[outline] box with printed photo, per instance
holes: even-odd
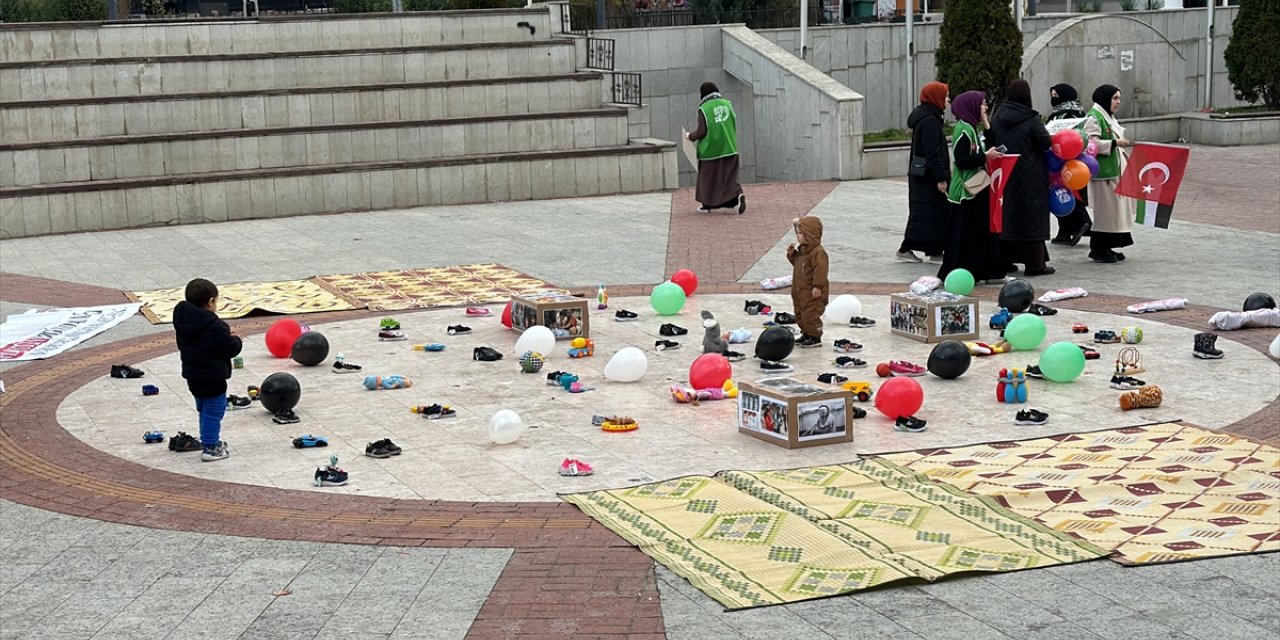
[[[796,379],[783,377],[765,379],[739,385],[738,428],[740,433],[790,449],[852,441],[852,394],[844,390],[819,387]]]
[[[589,328],[590,318],[586,299],[558,291],[541,294],[530,294],[522,296],[513,296],[511,300],[511,311],[512,329],[520,333],[533,326],[541,325],[551,329],[557,340],[569,340],[579,337],[590,337]]]
[[[931,343],[949,340],[976,340],[979,336],[979,303],[977,299],[953,294],[943,291],[933,291],[925,294],[905,293],[891,295],[890,301],[890,329],[893,334],[905,336],[926,343]]]

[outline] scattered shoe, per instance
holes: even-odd
[[[620,310],[615,313],[614,319],[620,322],[633,321],[639,318],[637,313],[626,310]]]
[[[1051,316],[1057,314],[1058,310],[1036,303],[1032,303],[1027,312],[1037,316]]]
[[[482,361],[497,361],[503,359],[503,354],[490,347],[481,346],[473,349],[473,360]]]
[[[747,209],[746,199],[745,194],[740,194],[738,197],[738,203],[737,210],[740,215],[746,213]]]
[[[407,336],[402,331],[396,330],[381,330],[378,334],[379,340],[387,342],[394,341],[402,341],[407,340]]]
[[[1111,388],[1125,391],[1137,389],[1146,385],[1146,382],[1130,376],[1114,375],[1110,381]]]
[[[163,442],[165,438],[163,432],[155,431],[149,431],[144,434],[144,443],[151,444]]]
[[[875,326],[876,322],[872,319],[861,316],[855,316],[851,318],[850,317],[849,326],[855,328],[870,328]]]
[[[894,430],[902,432],[918,433],[927,430],[927,421],[919,419],[913,416],[904,416],[898,418],[895,422]]]
[[[597,415],[593,415],[592,420],[592,426],[602,426],[605,422],[609,420],[609,416]]]
[[[546,377],[546,384],[549,386],[559,386],[560,384],[559,380],[561,375],[565,372],[559,371],[555,371],[547,374]]]
[[[1216,342],[1218,335],[1211,332],[1204,332],[1194,335],[1194,341],[1193,354],[1196,358],[1207,359],[1221,359],[1225,355],[1222,351],[1216,348]]]
[[[913,251],[900,251],[895,253],[894,259],[899,262],[912,263],[921,263],[922,259],[916,255]]]
[[[834,362],[837,367],[843,369],[860,368],[867,367],[867,361],[855,357],[847,356],[836,357]]]
[[[861,351],[864,345],[845,339],[839,339],[833,342],[833,348],[836,353],[853,353]]]
[[[1042,425],[1048,422],[1049,415],[1037,409],[1031,408],[1018,411],[1015,417],[1015,425]]]
[[[744,311],[750,315],[768,315],[772,314],[771,307],[758,300],[748,300],[744,305]]]
[[[655,346],[656,350],[661,351],[678,348],[681,346],[680,343],[663,339],[655,341]]]
[[[368,443],[365,450],[364,454],[369,457],[383,459],[391,457],[394,453],[385,444],[385,439],[380,441]]]
[[[559,472],[561,476],[583,476],[592,475],[594,471],[592,466],[580,460],[571,458],[565,458],[562,462]]]
[[[456,417],[457,412],[447,405],[434,404],[427,406],[418,406],[413,408],[412,412],[420,414],[430,420]]]
[[[801,339],[796,342],[796,345],[802,348],[813,348],[822,346],[822,342],[820,338],[813,336],[802,336]]]
[[[859,419],[864,419],[868,415],[866,410],[859,407],[854,406],[852,409],[853,418],[856,420]]]
[[[198,439],[184,432],[178,432],[178,434],[170,438],[168,447],[171,451],[180,452],[189,452],[202,450],[203,446]]]
[[[461,325],[448,326],[447,333],[450,335],[466,334],[471,332],[471,328]]]
[[[789,373],[794,371],[793,367],[785,363],[768,361],[762,361],[759,368],[765,373]]]
[[[345,471],[331,466],[321,469],[317,469],[315,473],[314,480],[315,486],[320,487],[341,486],[346,485],[349,479],[349,474]]]
[[[282,409],[274,414],[272,421],[276,424],[282,424],[280,425],[299,423],[300,419],[292,409]]]
[[[909,377],[917,377],[922,376],[928,371],[925,367],[906,361],[890,361],[889,366],[891,375],[900,377],[904,376]]]
[[[1119,261],[1116,256],[1110,253],[1098,253],[1090,252],[1088,257],[1094,262],[1106,264],[1114,264]]]
[[[1030,271],[1024,271],[1024,275],[1028,276],[1032,276],[1051,275],[1056,273],[1056,268],[1051,266],[1047,266],[1040,270]]]
[[[400,323],[395,319],[388,317],[383,317],[380,322],[380,330],[385,331],[396,331],[401,329]]]
[[[202,448],[201,460],[207,462],[220,460],[229,457],[229,450],[226,441],[220,441],[214,448]]]
[[[709,209],[704,206],[700,206],[695,210],[699,213],[709,213],[711,209]]]
[[[1071,328],[1073,333],[1079,334],[1088,333],[1090,329],[1089,329],[1088,325],[1081,323],[1073,323]]]
[[[1093,339],[1095,343],[1104,344],[1110,344],[1119,343],[1120,339],[1115,332],[1108,330],[1100,330],[1094,334],[1094,338]]]
[[[486,317],[491,315],[492,311],[486,307],[467,307],[464,314],[468,317]]]
[[[983,281],[984,284],[993,285],[1002,285],[1012,281],[1013,277],[1005,276],[1004,277],[998,278],[987,279]]]
[[[328,445],[327,438],[315,436],[308,434],[296,438],[292,441],[292,445],[297,448],[327,447]]]
[[[1086,345],[1076,345],[1081,348],[1084,353],[1085,360],[1095,360],[1100,359],[1101,355],[1098,351]]]
[[[1040,368],[1036,365],[1028,365],[1024,371],[1027,378],[1043,379],[1044,376]]]
[[[725,351],[722,355],[730,362],[737,362],[745,360],[746,355],[742,353],[734,351]]]
[[[817,376],[817,380],[825,384],[842,384],[848,380],[848,378],[834,373],[823,373]]]
[[[338,374],[359,372],[363,369],[361,366],[345,362],[345,355],[339,353],[336,358],[332,368],[333,372]]]
[[[128,379],[144,377],[145,373],[138,369],[128,365],[112,365],[110,373],[110,377],[117,378],[124,378]]]
[[[796,319],[793,314],[785,312],[779,312],[774,317],[773,321],[780,325],[791,324],[796,324]]]
[[[661,325],[659,332],[660,335],[667,336],[679,336],[688,334],[688,330],[670,323]]]
[[[248,408],[253,405],[253,399],[251,398],[234,395],[228,395],[226,398],[227,408],[231,410],[238,410]]]
[[[396,445],[389,439],[383,439],[382,444],[394,455],[401,455],[402,451],[402,448]]]
[[[145,396],[149,396],[158,395],[160,390],[156,385],[152,385],[148,384],[142,386],[142,394]]]

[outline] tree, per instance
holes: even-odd
[[[1280,56],[1275,55],[1280,48],[1280,0],[1249,0],[1240,3],[1232,29],[1231,39],[1224,53],[1225,63],[1237,99],[1252,103],[1263,102],[1269,109],[1280,109]]]
[[[938,81],[948,84],[953,96],[968,90],[985,91],[993,100],[1000,101],[1010,83],[1019,77],[1023,51],[1022,36],[1013,17],[1010,3],[1006,0],[947,0],[936,59]]]

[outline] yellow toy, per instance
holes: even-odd
[[[571,341],[571,347],[568,351],[569,358],[582,358],[594,355],[594,341],[590,339],[579,337]]]
[[[859,401],[864,402],[869,401],[873,394],[871,382],[859,381],[850,381],[842,385],[843,389],[851,392]]]
[[[631,417],[613,416],[606,419],[601,425],[601,429],[606,432],[617,433],[633,431],[638,429],[638,422]]]

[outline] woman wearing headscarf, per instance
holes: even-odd
[[[959,268],[967,269],[976,280],[992,284],[1005,282],[1004,262],[1000,261],[998,236],[990,231],[989,188],[985,188],[976,194],[970,194],[963,184],[985,167],[988,159],[997,159],[1001,154],[991,146],[992,138],[985,92],[969,91],[958,95],[951,105],[951,110],[957,121],[953,130],[951,152],[953,164],[947,196],[952,206],[949,230],[943,263],[938,273],[939,279],[945,279],[952,270]]]
[[[1032,107],[1030,86],[1024,79],[1017,79],[1009,85],[1005,99],[993,119],[997,143],[1005,147],[1004,153],[1020,156],[1005,184],[1003,194],[1003,227],[1000,234],[1002,258],[1009,263],[1022,263],[1027,276],[1054,274],[1055,269],[1045,265],[1050,259],[1045,243],[1049,238],[1048,171],[1043,153],[1051,147],[1051,139],[1038,114]]]
[[[1126,162],[1119,148],[1131,146],[1131,142],[1124,137],[1125,130],[1116,120],[1114,116],[1121,106],[1121,92],[1116,86],[1102,85],[1095,90],[1092,97],[1094,103],[1087,115],[1085,130],[1091,141],[1096,144],[1099,169],[1092,179],[1100,185],[1091,192],[1094,221],[1090,239],[1090,257],[1094,262],[1113,263],[1126,259],[1124,254],[1114,250],[1134,243],[1131,235],[1134,213],[1132,200],[1116,195],[1114,191]]]
[[[923,166],[909,171],[908,177],[909,195],[909,218],[902,243],[894,258],[899,261],[917,263],[923,261],[913,252],[921,251],[930,257],[931,262],[941,262],[947,238],[950,205],[946,196],[950,177],[947,148],[943,126],[943,114],[949,102],[947,85],[937,82],[931,82],[922,87],[919,104],[908,117],[907,126],[912,132],[911,157],[914,165],[917,157],[923,159]]]
[[[1067,215],[1058,218],[1058,232],[1050,243],[1071,246],[1077,245],[1085,233],[1089,232],[1092,223],[1087,210],[1088,200],[1087,187],[1079,189],[1080,198],[1076,200],[1074,210]],[[1048,118],[1049,121],[1064,119],[1077,119],[1085,117],[1085,111],[1078,99],[1078,94],[1075,88],[1067,84],[1058,84],[1050,88],[1050,99],[1053,109]]]
[[[739,182],[739,158],[737,149],[736,116],[731,103],[721,95],[716,85],[711,82],[703,82],[700,88],[701,101],[697,112],[698,124],[694,131],[686,134],[687,139],[696,143],[698,169],[695,199],[701,204],[697,212],[704,213],[714,209],[736,209],[739,214],[746,213],[746,199]]]

